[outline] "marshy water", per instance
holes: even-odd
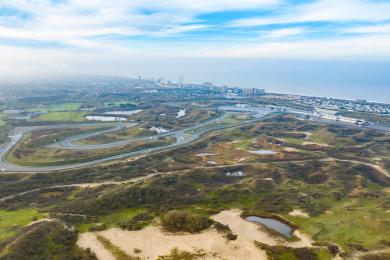
[[[248,151],[251,153],[261,155],[274,155],[278,153],[272,150],[256,150],[254,151]]]
[[[136,114],[141,112],[144,110],[138,109],[136,110],[120,111],[109,111],[104,113],[104,114],[111,115],[121,115],[125,116],[126,114],[126,116]]]
[[[266,227],[275,231],[279,233],[288,238],[291,238],[292,236],[292,228],[289,226],[285,224],[280,221],[270,218],[263,218],[255,216],[250,216],[245,218],[246,221],[253,222],[266,226]]]
[[[123,117],[106,116],[86,116],[86,119],[90,121],[94,121],[111,122],[115,122],[126,121],[127,119]]]

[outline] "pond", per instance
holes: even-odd
[[[247,221],[252,222],[253,222],[266,226],[266,227],[275,231],[279,233],[288,238],[291,238],[292,236],[292,228],[289,226],[285,224],[280,221],[270,218],[263,218],[255,216],[250,216],[244,219]]]
[[[201,153],[194,155],[200,157],[207,156],[215,156],[218,154],[212,153]]]
[[[107,122],[111,122],[126,121],[126,118],[121,117],[105,116],[86,116],[86,119],[90,121],[98,121]]]
[[[252,113],[254,117],[259,118],[265,117],[267,115],[273,112],[275,112],[271,109],[266,107],[262,107],[244,106],[221,106],[217,109],[224,111],[246,112]]]
[[[273,155],[278,154],[274,151],[272,150],[257,150],[253,151],[248,151],[251,153],[261,155]]]
[[[130,115],[136,114],[143,111],[144,110],[137,109],[139,110],[120,111],[109,111],[104,113],[104,114],[111,115],[124,115],[122,116],[127,115],[125,116]]]

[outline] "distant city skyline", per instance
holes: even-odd
[[[182,73],[185,79],[198,82],[211,81],[221,84],[254,87],[258,85],[271,91],[280,92],[350,98],[362,98],[390,103],[390,78],[390,1],[378,0],[194,0],[122,0],[100,1],[54,0],[31,1],[27,0],[0,1],[0,81],[6,82],[84,74],[131,76],[143,75],[176,79]]]

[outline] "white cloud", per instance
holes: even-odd
[[[148,74],[151,70],[158,75],[159,70],[167,68],[156,68],[153,64],[158,63],[162,64],[166,60],[177,58],[193,59],[206,58],[218,59],[223,58],[277,59],[290,60],[298,59],[303,60],[354,60],[358,59],[365,60],[390,60],[390,36],[384,35],[379,37],[373,36],[356,37],[348,39],[326,40],[301,40],[280,42],[276,40],[269,42],[245,43],[213,44],[200,46],[195,43],[185,45],[181,43],[155,46],[157,44],[143,44],[126,48],[121,47],[115,48],[99,49],[91,48],[79,51],[67,48],[53,48],[49,49],[21,47],[0,46],[0,81],[7,79],[20,79],[58,75],[83,74],[126,75]],[[148,63],[149,67],[138,68],[139,62]]]
[[[347,33],[366,34],[390,34],[390,24],[384,24],[380,25],[362,26],[357,26],[345,29],[344,29],[341,31]]]
[[[231,45],[231,46],[208,47],[200,48],[190,54],[195,57],[225,57],[248,58],[266,58],[289,59],[365,59],[390,60],[390,36],[363,36],[345,39],[317,40],[305,40],[281,42],[276,41],[272,42],[244,44]]]
[[[98,37],[103,38],[107,36],[125,37],[140,36],[166,36],[183,33],[190,31],[204,29],[208,25],[199,23],[195,17],[200,14],[211,12],[259,8],[277,4],[281,0],[199,0],[195,1],[179,0],[113,0],[109,1],[99,0],[90,1],[80,0],[71,0],[54,3],[49,0],[16,0],[10,1],[0,0],[0,7],[8,7],[29,14],[29,18],[24,20],[13,15],[8,17],[2,16],[0,22],[0,39],[21,40],[62,44],[77,47],[94,47],[111,46],[111,42],[97,40]],[[16,18],[18,22],[14,23]]]
[[[285,28],[287,29],[282,29],[267,31],[264,32],[263,35],[264,38],[268,38],[272,39],[289,37],[292,36],[296,36],[304,34],[307,30],[304,28]]]
[[[256,58],[311,59],[390,59],[390,35],[383,32],[390,32],[389,25],[383,25],[336,28],[341,32],[358,34],[340,36],[336,38],[307,39],[307,33],[316,29],[309,26],[289,28],[281,26],[277,29],[248,32],[239,28],[230,29],[237,34],[231,34],[224,28],[225,24],[211,25],[204,21],[198,21],[197,15],[211,12],[266,8],[271,8],[279,14],[266,18],[245,19],[233,21],[234,26],[241,27],[259,25],[314,21],[332,21],[336,22],[363,21],[374,22],[390,19],[390,3],[364,0],[322,0],[286,9],[282,0],[120,0],[113,1],[101,0],[88,1],[82,0],[69,0],[62,3],[54,4],[47,0],[0,0],[0,6],[8,6],[31,14],[31,18],[25,20],[14,15],[10,17],[0,17],[0,78],[10,76],[67,73],[91,73],[112,74],[116,71],[126,70],[138,58],[162,59],[176,57],[233,57]],[[193,41],[182,41],[176,38],[170,41],[165,39],[158,42],[144,40],[130,41],[126,39],[137,36],[168,37],[188,32],[215,29],[216,35],[208,34]],[[32,42],[36,43],[34,48],[26,46]],[[224,33],[218,35],[218,28]],[[16,44],[10,47],[12,39]],[[1,45],[2,40],[8,44]],[[370,34],[363,37],[359,34]]]
[[[288,8],[287,10],[282,9],[279,15],[268,17],[238,19],[229,23],[229,26],[238,27],[242,27],[257,26],[273,24],[300,23],[305,22],[317,22],[321,21],[328,22],[339,22],[354,21],[375,22],[384,21],[390,19],[390,2],[379,2],[364,0],[321,0],[312,3],[300,5],[295,7]]]

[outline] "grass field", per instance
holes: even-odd
[[[45,147],[45,145],[52,143],[50,136],[46,136],[42,140],[37,137],[32,136],[29,132],[28,134],[24,135],[21,141],[10,151],[6,155],[6,160],[12,163],[20,165],[36,166],[49,165],[61,165],[73,163],[78,163],[103,158],[128,152],[134,151],[172,144],[176,139],[172,137],[165,137],[161,139],[151,140],[138,140],[125,145],[111,148],[88,150],[78,150],[54,149]],[[62,136],[58,136],[58,139],[61,140]]]
[[[113,102],[104,102],[104,108],[113,108],[120,107],[122,104],[122,106],[131,105],[137,106],[138,104],[137,102],[129,101],[117,101]]]
[[[81,106],[81,103],[61,103],[57,104],[41,106],[37,106],[33,107],[30,109],[27,110],[30,112],[40,112],[44,111],[51,112],[73,111],[74,111],[78,110]]]
[[[346,199],[341,202],[336,204],[327,212],[315,217],[305,218],[296,217],[292,219],[301,226],[308,233],[312,235],[314,239],[318,240],[335,242],[348,250],[348,245],[359,244],[369,249],[378,244],[383,240],[389,241],[390,237],[390,214],[383,209],[378,207],[378,203],[370,199]]]
[[[115,141],[128,139],[133,138],[150,136],[155,135],[155,132],[148,129],[142,127],[136,126],[137,127],[132,127],[127,129],[123,129],[119,131],[112,132],[96,136],[95,136],[80,140],[76,143],[84,145],[96,144],[100,144],[107,143]]]
[[[33,121],[43,121],[62,122],[79,122],[86,121],[85,115],[86,117],[87,113],[85,112],[69,111],[63,112],[50,112],[46,114],[40,116],[33,119]]]
[[[284,141],[288,143],[299,145],[302,145],[303,144],[303,140],[301,139],[290,137],[286,137],[288,138],[283,138]]]
[[[335,137],[333,136],[328,132],[324,129],[321,129],[317,131],[314,131],[310,137],[310,140],[317,143],[322,144],[329,144],[333,142]]]
[[[114,212],[108,215],[101,216],[100,218],[95,222],[104,224],[108,227],[119,227],[120,223],[123,223],[130,220],[136,215],[147,211],[143,208],[128,208],[130,209],[125,209],[120,211]],[[80,232],[84,232],[89,230],[94,224],[95,223],[87,223],[89,224],[84,224],[79,227]]]
[[[248,138],[246,139],[236,140],[236,141],[233,146],[234,148],[243,149],[248,149],[251,144],[252,144],[255,139],[253,138]]]
[[[24,226],[30,223],[35,220],[42,218],[45,215],[38,213],[36,209],[30,209],[21,209],[14,211],[10,211],[0,210],[0,242],[12,237]]]

